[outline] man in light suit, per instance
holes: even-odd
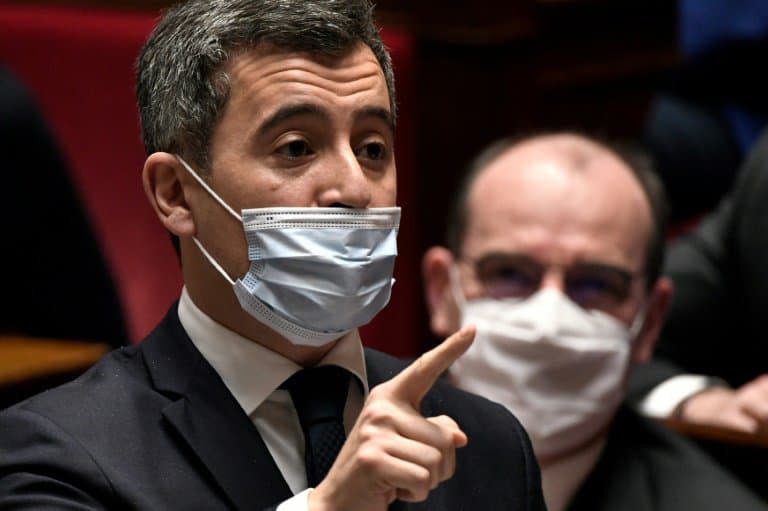
[[[523,428],[503,407],[434,381],[470,345],[474,330],[466,327],[409,366],[362,347],[356,328],[374,316],[388,301],[400,209],[395,208],[394,89],[390,61],[371,18],[371,5],[366,0],[193,0],[167,11],[139,55],[137,90],[147,157],[143,173],[144,189],[161,222],[178,240],[184,285],[179,302],[142,344],[111,353],[78,380],[0,413],[0,507],[47,509],[274,509],[283,510],[486,509],[544,509],[537,466]]]
[[[470,323],[478,328],[474,344],[448,371],[450,380],[458,386],[506,405],[526,427],[541,465],[544,496],[550,511],[613,510],[632,511],[741,509],[758,510],[766,506],[689,443],[621,405],[630,368],[649,359],[671,294],[671,282],[659,275],[663,258],[665,205],[662,188],[639,153],[620,153],[584,136],[566,133],[497,142],[476,158],[455,202],[447,247],[433,247],[424,257],[423,266],[432,330],[440,335]]]

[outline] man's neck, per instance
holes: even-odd
[[[197,307],[215,321],[234,332],[275,352],[303,367],[311,367],[315,365],[333,348],[337,341],[333,341],[320,347],[303,346],[292,343],[248,314],[240,305],[230,287],[220,294],[208,292],[201,292],[193,283],[187,282],[186,287],[190,297]]]
[[[565,511],[573,497],[592,471],[601,455],[607,438],[607,432],[603,432],[578,448],[567,453],[541,462],[542,486],[546,504],[549,511]]]

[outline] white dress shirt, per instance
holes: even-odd
[[[287,379],[303,367],[277,353],[228,329],[215,321],[196,306],[184,287],[179,303],[178,310],[180,322],[196,348],[219,375],[240,406],[253,422],[294,496],[280,505],[277,511],[295,511],[307,509],[308,488],[304,458],[304,438],[297,414],[289,393],[277,388]],[[348,370],[358,378],[351,379],[344,415],[344,425],[348,434],[356,421],[368,392],[367,377],[363,349],[358,332],[354,330],[340,339],[317,365],[338,365]]]
[[[661,419],[670,418],[678,407],[688,398],[708,388],[719,386],[728,387],[724,381],[714,378],[701,375],[689,374],[683,374],[669,378],[655,387],[642,399],[638,405],[640,413],[650,418]]]

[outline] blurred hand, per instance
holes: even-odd
[[[474,327],[465,327],[416,360],[396,377],[372,389],[358,418],[335,462],[325,479],[309,495],[308,506],[310,511],[386,511],[388,505],[396,499],[415,502],[424,500],[439,483],[451,477],[455,470],[455,449],[466,445],[467,437],[450,417],[444,416],[425,418],[420,415],[419,406],[422,399],[442,373],[469,348],[474,338]]]
[[[690,397],[680,406],[679,417],[687,422],[724,427],[750,433],[755,433],[764,428],[768,427],[768,375],[763,375],[735,390],[721,387],[715,387],[705,390]]]

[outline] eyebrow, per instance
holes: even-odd
[[[289,119],[302,116],[311,116],[316,117],[322,120],[327,120],[329,116],[326,112],[317,106],[310,103],[300,103],[302,104],[288,105],[280,108],[265,121],[258,129],[258,135],[263,136],[281,123]]]
[[[382,120],[386,125],[392,135],[394,136],[395,130],[395,119],[391,112],[387,109],[380,107],[372,107],[366,107],[355,113],[355,120],[358,121],[363,119],[373,117]]]
[[[293,105],[287,105],[279,109],[266,120],[258,129],[258,135],[263,136],[283,122],[289,119],[302,116],[312,116],[322,120],[326,120],[330,117],[327,112],[316,105],[309,103],[301,103]],[[394,117],[389,110],[381,107],[370,106],[357,111],[354,116],[356,122],[371,117],[379,119],[385,123],[390,132],[394,137],[395,129],[395,121]]]
[[[512,262],[540,266],[547,266],[535,258],[526,254],[515,252],[491,252],[481,256],[474,260],[479,264],[487,264],[491,262]],[[630,278],[637,273],[642,272],[634,272],[625,267],[605,262],[589,260],[577,260],[566,267],[567,269],[576,268],[615,272],[621,274]]]

